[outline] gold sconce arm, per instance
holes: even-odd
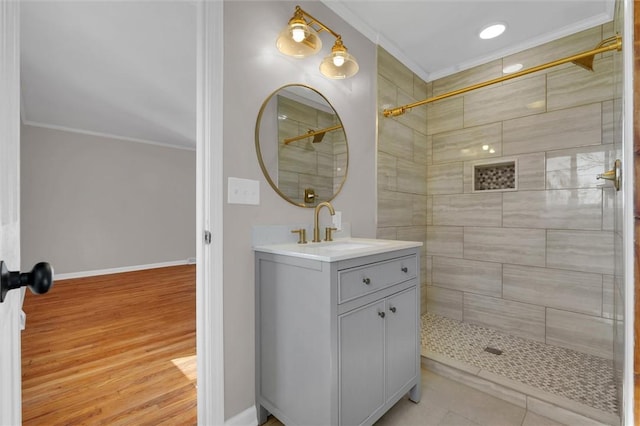
[[[309,132],[305,134],[297,136],[291,138],[287,138],[283,140],[285,145],[287,145],[295,141],[319,135],[323,135],[328,132],[337,130],[343,128],[342,124],[326,128],[313,131],[314,130],[309,130]],[[316,141],[319,142],[320,140]]]
[[[323,30],[328,32],[332,35],[337,39],[341,39],[341,35],[338,34],[332,30],[316,18],[304,10],[298,5],[294,13],[294,17],[302,17],[306,16],[309,20],[308,25],[317,25],[319,28],[315,31],[319,32]]]
[[[287,26],[281,31],[276,42],[277,49],[284,54],[298,58],[305,58],[319,52],[322,47],[322,42],[317,33],[325,31],[335,37],[335,43],[331,49],[331,53],[322,60],[320,66],[320,72],[325,76],[332,79],[344,79],[355,75],[359,69],[356,59],[349,53],[347,48],[343,43],[341,35],[335,32],[322,22],[304,10],[300,6],[296,6],[293,16],[288,22]]]

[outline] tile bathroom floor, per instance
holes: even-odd
[[[422,372],[422,397],[420,403],[416,404],[410,401],[406,397],[401,400],[377,422],[375,426],[397,426],[404,425],[411,426],[415,425],[428,426],[554,426],[562,424],[520,407],[439,375],[423,367]]]
[[[562,424],[528,411],[526,409],[504,401],[423,368],[422,373],[422,397],[420,403],[416,404],[410,401],[406,396],[387,412],[375,425],[380,426],[557,426]],[[283,425],[274,417],[270,417],[265,426],[279,426]]]

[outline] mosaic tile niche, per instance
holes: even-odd
[[[516,190],[516,166],[515,162],[507,162],[509,163],[496,164],[478,165],[474,166],[474,191],[501,190]]]

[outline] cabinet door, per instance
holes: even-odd
[[[386,314],[384,300],[347,313],[339,317],[339,349],[340,357],[339,361],[340,377],[340,424],[346,426],[359,425],[385,402],[384,393],[384,326]]]
[[[418,341],[416,313],[416,289],[413,288],[389,297],[386,301],[386,339],[385,343],[386,365],[386,381],[385,400],[389,399],[414,377],[417,373],[417,349]]]

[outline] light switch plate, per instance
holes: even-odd
[[[342,222],[341,211],[335,211],[335,213],[332,217],[332,221],[333,227],[335,227],[338,231],[342,230]]]
[[[245,179],[232,177],[228,177],[228,204],[238,204],[259,205],[260,201],[260,182],[255,180]]]

